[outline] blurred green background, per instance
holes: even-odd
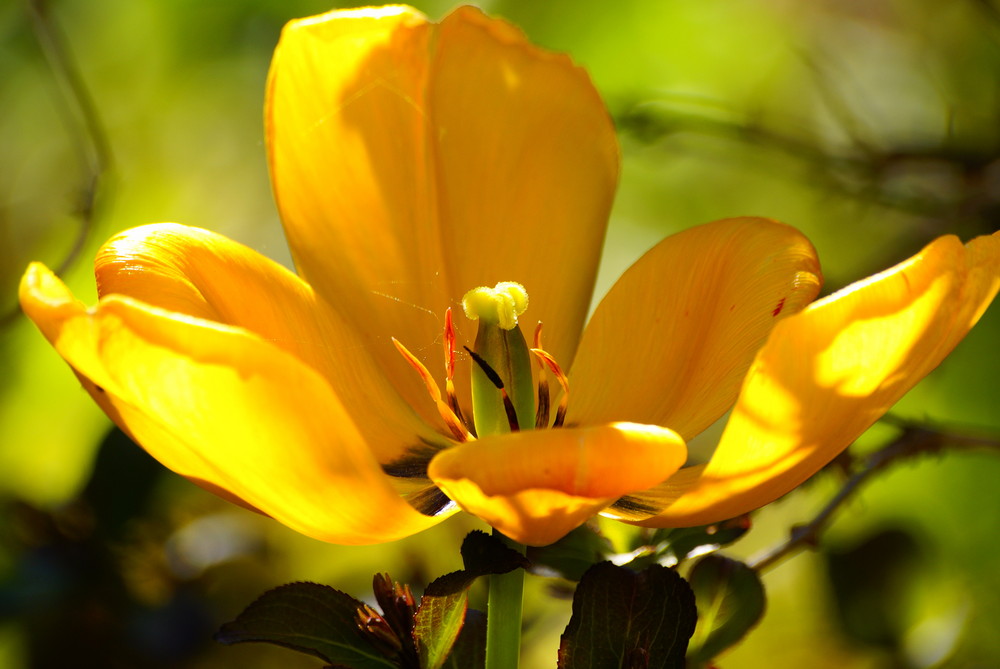
[[[0,10],[0,366],[0,667],[317,667],[319,662],[275,649],[215,646],[210,634],[268,587],[299,578],[329,583],[358,596],[368,593],[373,568],[419,586],[460,564],[456,547],[475,522],[462,515],[423,535],[383,547],[353,548],[321,544],[218,500],[162,469],[116,432],[31,324],[16,312],[16,282],[30,259],[60,268],[80,299],[95,300],[90,260],[102,241],[119,230],[154,221],[176,221],[220,231],[287,263],[289,258],[269,192],[261,128],[262,98],[270,53],[285,20],[328,10],[330,3],[311,0],[60,0],[40,4],[7,0]],[[499,0],[479,5],[520,25],[536,43],[569,53],[588,69],[616,119],[625,166],[599,281],[599,295],[639,255],[666,234],[715,218],[747,214],[774,217],[804,229],[819,250],[829,291],[900,261],[940,234],[985,235],[1000,227],[1000,11],[991,0],[602,0]],[[817,552],[798,556],[765,575],[770,600],[765,620],[741,646],[720,658],[721,667],[994,667],[1000,665],[1000,531],[1000,458],[984,451],[925,458],[885,472],[842,509]],[[1000,435],[1000,310],[995,306],[950,359],[895,407],[899,417]],[[729,552],[746,557],[781,541],[792,525],[810,519],[843,480],[834,470],[755,517],[755,530]],[[552,598],[542,579],[530,579],[524,668],[554,666],[559,634],[569,617],[569,602]],[[454,3],[424,1],[416,6],[437,19]],[[892,431],[878,426],[858,447],[877,447]],[[92,114],[82,113],[74,76],[84,85]],[[46,58],[65,48],[68,75]],[[97,150],[86,125],[96,119],[101,128]]]

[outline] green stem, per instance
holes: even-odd
[[[489,583],[487,622],[486,669],[517,669],[519,660],[522,608],[524,569],[516,569],[506,574],[495,574],[490,576]],[[494,529],[492,534],[523,554],[524,546],[512,541]]]

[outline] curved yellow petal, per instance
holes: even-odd
[[[591,424],[620,420],[666,425],[688,440],[718,419],[732,404],[752,360],[776,323],[801,309],[816,296],[822,280],[813,245],[794,228],[766,219],[745,217],[712,222],[668,237],[643,256],[619,279],[599,305],[585,331],[577,359],[570,373],[571,389],[567,424]]]
[[[393,461],[414,443],[416,434],[425,440],[444,442],[428,425],[443,427],[416,374],[403,374],[395,387],[373,359],[381,344],[365,340],[337,310],[314,294],[313,289],[290,271],[262,255],[215,232],[176,224],[153,224],[129,230],[112,238],[100,250],[95,264],[99,295],[124,295],[161,309],[246,330],[292,355],[323,376],[381,462]]]
[[[539,320],[546,324],[546,349],[568,368],[573,359],[591,299],[597,268],[618,175],[619,151],[612,121],[585,71],[563,54],[552,54],[531,45],[520,30],[505,22],[490,19],[474,8],[464,6],[447,17],[440,26],[429,89],[433,126],[439,213],[451,289],[459,296],[472,287],[512,280],[523,285],[531,299],[523,321],[530,327]]]
[[[618,170],[617,144],[609,116],[585,73],[567,58],[532,47],[515,27],[462,7],[436,26],[409,8],[393,7],[333,12],[286,25],[272,64],[266,106],[266,136],[276,199],[300,274],[322,295],[356,320],[358,330],[375,339],[394,336],[411,348],[436,350],[444,311],[473,287],[514,280],[525,286],[532,300],[527,319],[548,322],[547,345],[551,352],[567,362],[573,354],[589,302]],[[471,344],[476,328],[459,321],[459,344]],[[386,370],[403,370],[391,349],[381,359]],[[456,384],[465,393],[464,378]]]
[[[421,14],[408,7],[344,10],[287,23],[271,62],[265,110],[265,136],[275,197],[299,274],[322,295],[355,320],[363,334],[385,339],[393,335],[410,347],[427,346],[440,332],[444,309],[455,296],[448,295],[445,286],[431,154],[427,140],[429,116],[426,94],[432,27]],[[381,359],[388,370],[398,356],[390,345]]]
[[[954,237],[939,238],[909,260],[817,302],[777,326],[753,364],[717,450],[707,466],[680,499],[657,516],[639,524],[658,527],[703,524],[733,517],[767,504],[803,482],[843,450],[932,369],[936,367],[974,325],[1000,288],[1000,233],[975,239],[965,247]]]
[[[87,310],[46,267],[36,264],[30,266],[21,283],[21,306],[63,356],[106,412],[152,455],[173,470],[210,489],[242,501],[299,532],[327,541],[355,544],[390,541],[423,530],[441,520],[420,515],[396,494],[347,412],[322,377],[296,357],[247,331],[158,309],[119,295],[104,297],[96,308]]]
[[[696,484],[706,466],[704,464],[683,467],[668,479],[650,488],[630,493],[618,499],[600,514],[600,515],[624,522],[636,524],[657,515],[661,511],[671,505]]]
[[[530,430],[468,442],[441,452],[431,461],[428,472],[431,479],[465,510],[478,516],[514,540],[531,545],[546,545],[557,540],[626,493],[647,488],[668,478],[681,467],[686,457],[684,442],[672,431],[658,426],[618,423],[584,428]]]

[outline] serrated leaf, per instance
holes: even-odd
[[[467,609],[465,620],[459,636],[443,666],[443,669],[484,669],[486,654],[486,622],[487,618],[484,612],[472,609]]]
[[[467,588],[460,591],[439,596],[425,594],[422,598],[414,619],[413,637],[418,653],[421,669],[439,669],[444,663],[461,632],[467,611],[468,593]]]
[[[698,610],[698,624],[689,648],[688,658],[694,664],[707,662],[742,639],[749,630],[760,620],[765,608],[765,597],[763,585],[757,573],[742,562],[718,555],[710,555],[696,562],[688,576],[689,584],[694,592]]]
[[[498,537],[491,535],[479,530],[475,530],[466,535],[460,550],[465,569],[470,575],[479,576],[494,574],[504,574],[519,568],[527,568],[530,564],[523,554],[507,545]]]
[[[525,568],[529,564],[524,556],[504,543],[500,538],[476,530],[469,533],[462,542],[461,553],[465,569],[442,576],[429,584],[422,598],[416,615],[413,636],[420,660],[422,669],[437,669],[442,666],[460,635],[467,612],[468,589],[478,577],[490,574],[504,574],[519,568]]]
[[[285,585],[266,592],[242,612],[234,621],[224,624],[214,638],[221,643],[228,645],[247,642],[269,643],[317,657],[333,665],[362,669],[382,669],[395,668],[395,664],[380,653],[358,630],[355,615],[362,603],[346,594],[324,585],[300,582]]]
[[[527,568],[530,564],[524,555],[503,543],[503,540],[475,529],[466,536],[460,549],[465,569],[447,574],[434,580],[425,591],[425,596],[441,597],[456,594],[470,587],[475,580],[481,576],[507,573],[518,568]]]
[[[605,562],[594,565],[583,575],[574,598],[572,617],[561,639],[558,664],[559,669],[683,669],[688,640],[694,630],[697,615],[693,595],[686,582],[674,571],[660,565],[651,565],[639,573]]]
[[[575,529],[558,541],[550,545],[542,547],[528,547],[527,554],[533,572],[548,576],[555,575],[578,582],[583,574],[595,563],[606,560],[612,552],[611,543],[598,532],[586,524]]]

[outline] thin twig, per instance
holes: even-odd
[[[868,456],[861,468],[848,478],[844,485],[823,509],[807,524],[793,527],[788,541],[750,560],[748,566],[759,571],[768,570],[785,558],[805,548],[817,546],[821,534],[837,509],[861,487],[872,476],[892,464],[921,455],[950,450],[1000,449],[1000,439],[974,436],[938,430],[924,426],[897,422],[903,430],[902,434],[886,446]]]
[[[79,228],[71,246],[56,268],[56,274],[63,275],[79,257],[85,247],[93,228],[98,194],[112,163],[112,154],[107,136],[89,91],[78,70],[64,38],[49,14],[45,0],[25,0],[25,7],[36,39],[61,93],[66,100],[65,108],[76,117],[83,130],[78,133],[71,130],[81,162],[85,165],[87,172],[75,213],[79,219]],[[19,314],[17,307],[0,318],[0,326],[7,324]]]

